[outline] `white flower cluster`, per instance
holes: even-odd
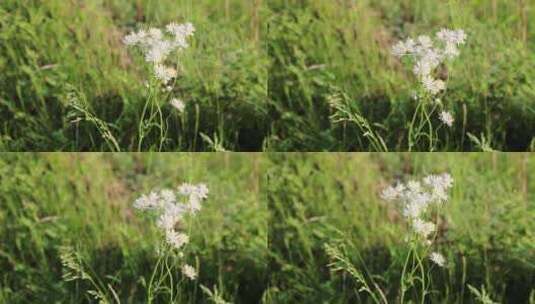
[[[433,204],[442,204],[448,200],[448,190],[453,186],[453,178],[447,173],[440,175],[430,175],[426,177],[421,181],[410,181],[405,184],[399,184],[395,186],[390,186],[383,190],[381,196],[384,200],[392,202],[397,202],[401,203],[403,210],[403,214],[410,223],[410,226],[415,233],[423,239],[425,244],[431,244],[429,238],[436,230],[436,224],[425,220],[424,217],[429,206]],[[444,266],[444,259],[440,254],[435,252],[430,255],[431,260],[440,266]]]
[[[165,64],[166,59],[174,52],[181,51],[189,47],[188,38],[194,35],[195,30],[194,26],[190,23],[179,24],[175,23],[168,24],[163,32],[160,28],[152,28],[131,33],[123,38],[123,42],[128,46],[135,47],[139,47],[144,54],[146,62],[152,64],[154,72],[154,76],[161,81],[164,86],[166,91],[172,91],[171,81],[177,77],[178,73],[176,69]],[[183,106],[178,107],[174,103],[170,104],[182,112]]]
[[[432,95],[436,95],[445,89],[445,84],[443,80],[433,78],[433,71],[443,62],[448,59],[453,59],[459,55],[459,46],[465,44],[466,36],[464,30],[454,30],[442,29],[436,35],[436,41],[434,41],[428,36],[422,35],[414,39],[409,38],[405,41],[401,41],[392,47],[392,52],[394,56],[399,57],[409,56],[415,59],[413,70],[414,74],[418,77],[425,90]]]
[[[205,184],[199,184],[195,185],[187,183],[184,183],[175,191],[168,189],[157,191],[153,191],[136,199],[133,205],[135,208],[144,211],[152,211],[157,213],[158,217],[156,224],[165,234],[165,239],[168,244],[174,248],[181,249],[189,242],[189,236],[184,232],[177,230],[177,226],[186,215],[194,215],[201,210],[201,204],[203,200],[207,198],[209,190]],[[195,269],[185,263],[182,268],[184,275],[194,280],[196,276]]]
[[[183,275],[184,275],[190,279],[193,280],[195,280],[197,276],[197,273],[195,268],[189,265],[185,264],[186,265],[183,265],[181,270],[182,270]]]
[[[172,98],[174,99],[171,99],[170,103],[177,111],[182,112],[183,112],[185,108],[185,104],[184,103],[181,99],[176,98]]]
[[[437,252],[432,252],[429,257],[431,261],[432,261],[436,264],[441,267],[444,267],[446,262],[444,256],[441,254]]]
[[[446,125],[449,127],[452,127],[454,120],[454,119],[451,113],[446,111],[442,111],[439,115],[439,119]]]
[[[462,30],[457,30],[441,29],[436,35],[435,40],[428,36],[424,35],[419,36],[415,39],[410,38],[404,41],[399,42],[393,46],[392,51],[393,55],[400,58],[406,56],[414,59],[413,73],[417,76],[422,86],[431,96],[435,96],[446,88],[446,84],[443,80],[434,78],[433,73],[445,60],[456,58],[460,53],[459,46],[464,45],[466,41],[466,33]],[[454,119],[450,112],[442,111],[438,117],[447,127],[452,127]]]

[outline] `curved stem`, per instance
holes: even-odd
[[[413,249],[411,245],[411,248],[408,253],[405,260],[404,265],[402,272],[401,279],[401,292],[400,303],[402,304],[404,301],[404,296],[407,289],[407,288],[405,285],[405,277],[409,261]]]
[[[162,259],[161,255],[158,259],[156,264],[153,270],[153,272],[150,279],[148,288],[147,303],[152,303],[153,296],[153,292],[152,288],[155,277],[160,264],[162,260]]]
[[[416,108],[410,123],[409,128],[409,133],[408,137],[409,143],[409,152],[411,152],[414,144],[413,139],[414,126],[419,112],[422,104],[423,103],[419,101]]]

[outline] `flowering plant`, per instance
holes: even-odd
[[[172,301],[175,297],[174,291],[175,284],[173,281],[175,270],[179,269],[183,276],[191,280],[195,280],[198,275],[196,268],[184,262],[183,260],[185,256],[184,252],[189,241],[189,234],[185,231],[191,231],[191,223],[188,229],[184,229],[186,216],[195,216],[202,208],[202,201],[208,197],[209,190],[205,184],[194,184],[184,183],[175,190],[165,189],[157,191],[153,191],[138,198],[133,204],[134,208],[146,212],[154,213],[157,217],[156,225],[163,233],[163,242],[164,246],[159,251],[159,257],[148,285],[148,302],[150,303],[160,291],[167,291]],[[168,285],[164,288],[160,286]],[[162,284],[165,282],[169,284]]]
[[[446,173],[441,175],[430,175],[424,178],[422,182],[413,180],[405,184],[400,184],[386,188],[382,193],[382,198],[387,201],[400,203],[402,206],[402,213],[410,225],[411,230],[414,234],[416,240],[426,245],[432,245],[433,237],[437,230],[435,223],[426,220],[427,211],[434,206],[439,207],[448,200],[447,192],[452,186],[453,180],[449,174]],[[439,258],[440,254],[435,252],[429,257],[440,266],[445,266],[444,262],[444,258]]]
[[[382,191],[381,198],[386,201],[399,204],[401,208],[401,213],[408,223],[410,233],[407,238],[409,250],[404,259],[400,282],[401,289],[399,303],[405,303],[405,294],[413,288],[420,287],[420,294],[421,302],[425,303],[426,296],[430,293],[431,282],[429,273],[424,262],[424,257],[428,257],[431,262],[443,268],[447,268],[446,258],[436,250],[437,228],[438,220],[431,220],[432,209],[441,207],[448,199],[448,192],[453,184],[453,179],[448,173],[438,175],[429,175],[420,181],[414,180],[388,187]],[[370,274],[364,262],[362,260],[362,270],[354,265],[349,257],[343,244],[339,245],[325,244],[325,250],[331,261],[329,266],[332,271],[344,271],[350,274],[360,286],[358,292],[365,292],[372,298],[374,303],[388,303],[387,296],[375,279],[375,275]],[[360,258],[357,250],[356,256]]]
[[[123,41],[125,45],[139,49],[144,56],[145,61],[151,66],[152,72],[152,76],[150,81],[146,83],[148,90],[148,97],[143,111],[139,128],[139,136],[138,149],[141,150],[141,146],[144,138],[153,126],[158,126],[161,135],[167,132],[166,122],[162,114],[159,100],[165,100],[180,113],[184,112],[186,106],[182,100],[177,97],[172,96],[175,88],[178,72],[181,68],[180,63],[169,59],[172,54],[179,53],[190,47],[188,40],[195,32],[195,27],[190,23],[179,24],[175,23],[170,23],[162,30],[154,27],[133,32],[124,37]],[[160,149],[163,144],[164,135],[159,137],[163,140],[160,144]],[[158,124],[153,122],[158,120]]]
[[[386,201],[399,203],[402,208],[402,214],[409,224],[411,233],[409,238],[410,244],[410,250],[406,257],[401,277],[401,304],[406,291],[417,281],[421,283],[422,293],[422,300],[423,302],[427,293],[428,272],[426,272],[422,257],[427,255],[430,260],[435,264],[441,267],[446,267],[446,260],[444,256],[437,251],[430,250],[436,242],[437,233],[438,217],[434,222],[429,219],[429,212],[433,207],[440,208],[448,199],[448,190],[453,186],[453,178],[447,173],[439,175],[430,175],[426,177],[421,181],[412,180],[406,183],[401,183],[395,186],[390,186],[383,190],[381,197]],[[423,253],[419,249],[423,245],[424,247]],[[414,274],[418,274],[415,281]]]
[[[419,81],[422,89],[420,93],[415,93],[414,98],[421,100],[418,104],[409,129],[409,151],[416,143],[420,137],[428,137],[430,148],[431,150],[433,146],[433,142],[439,136],[435,136],[430,122],[430,118],[438,107],[443,107],[441,100],[438,95],[446,90],[446,81],[436,77],[437,71],[440,66],[459,56],[460,53],[459,46],[464,45],[466,41],[466,33],[462,30],[457,30],[441,29],[436,35],[435,40],[426,35],[421,35],[414,39],[410,38],[404,41],[400,41],[392,47],[392,54],[399,58],[410,58],[413,65],[412,71]],[[448,127],[452,127],[454,122],[454,117],[448,110],[442,109],[438,116],[442,123]],[[425,125],[429,126],[427,134],[422,134],[421,130],[425,129]],[[429,112],[426,108],[426,104],[431,104],[432,108]]]

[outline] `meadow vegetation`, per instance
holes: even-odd
[[[110,0],[64,1],[4,0],[0,5],[0,149],[12,151],[306,151],[535,151],[535,32],[533,3],[526,0],[450,1],[430,0],[329,0],[314,1],[292,0],[161,0]],[[172,58],[179,63],[169,94],[155,94],[151,65],[144,61],[143,55],[125,44],[124,38],[135,31],[162,28],[173,22],[180,24],[191,23],[197,31],[188,40],[190,46]],[[434,79],[446,85],[434,98],[421,98],[419,81],[405,61],[393,56],[392,49],[399,41],[424,35],[432,36],[443,29],[464,30],[466,36],[456,58],[434,66]]]
[[[502,155],[498,154],[372,154],[280,154],[272,156],[268,172],[267,200],[270,212],[269,230],[270,276],[268,294],[273,303],[535,303],[535,224],[535,202],[533,195],[535,188],[535,158],[527,154]],[[436,225],[431,232],[433,244],[413,244],[412,226],[397,203],[385,200],[382,194],[389,186],[419,180],[427,175],[449,173],[454,183],[440,209],[429,212],[429,217]],[[422,256],[429,248],[443,256],[443,261],[431,254]],[[411,259],[416,267],[412,270]]]
[[[270,149],[280,151],[484,151],[493,150],[525,151],[534,149],[535,119],[535,26],[533,22],[535,11],[532,1],[491,0],[487,1],[375,0],[306,1],[296,0],[271,0],[269,4],[271,14],[269,18],[268,52],[270,59],[268,93],[271,104],[272,132],[268,141]],[[421,140],[415,143],[409,129],[414,125],[413,118],[422,102],[413,98],[420,87],[410,68],[392,54],[392,47],[400,41],[422,35],[434,36],[442,28],[466,31],[466,39],[458,57],[447,64],[438,66],[436,78],[447,81],[446,90],[439,94],[440,104],[449,109],[454,119],[453,127],[444,127],[437,114],[425,119]]]
[[[0,149],[6,151],[73,151],[164,150],[168,151],[231,150],[261,150],[266,127],[267,111],[267,58],[263,41],[265,9],[261,0],[250,1],[238,0],[164,0],[160,1],[142,0],[136,1],[114,0],[63,1],[6,0],[0,2],[0,126]],[[176,80],[175,93],[186,105],[182,114],[167,100],[159,99],[152,104],[160,108],[157,124],[143,113],[149,99],[146,82],[150,81],[150,68],[144,62],[142,56],[128,50],[122,40],[126,35],[141,28],[164,26],[172,22],[182,23],[191,22],[198,30],[189,48],[180,54],[181,71]]]
[[[261,198],[261,180],[265,161],[256,155],[190,154],[0,154],[0,303],[98,303],[137,303],[257,303],[261,301],[267,280],[267,206]],[[175,227],[178,232],[186,231],[190,241],[177,250],[170,250],[161,246],[161,240],[167,237],[155,223],[160,218],[137,210],[136,199],[154,189],[175,188],[185,182],[195,184],[204,183],[209,190],[208,196],[202,203],[202,209],[193,217],[182,220]],[[181,270],[184,262],[192,266],[198,274],[193,280],[184,277],[193,272]],[[158,270],[153,280],[154,269]]]
[[[534,181],[535,159],[527,154],[212,154],[0,154],[0,303],[50,302],[57,303],[137,303],[520,303],[535,303],[535,225]],[[413,209],[430,198],[424,192],[405,192],[414,199],[395,201],[400,183],[408,189],[420,188],[419,180],[424,188],[432,190],[433,204],[423,209]],[[196,191],[203,200],[199,206],[191,198],[177,201],[189,203],[194,216],[181,216],[184,210],[166,188],[181,195]],[[442,190],[430,186],[438,182]]]

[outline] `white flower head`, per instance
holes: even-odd
[[[195,31],[195,27],[190,23],[180,24],[174,23],[170,23],[172,24],[167,25],[166,30],[174,36],[174,44],[176,48],[183,49],[190,47],[186,39],[193,35]]]
[[[433,191],[446,191],[450,189],[453,185],[453,179],[450,174],[446,173],[444,173],[440,175],[430,175],[426,176],[423,180],[424,184],[432,188]]]
[[[413,69],[413,73],[417,76],[423,79],[424,78],[431,78],[429,75],[431,72],[433,68],[428,61],[419,61],[414,65]]]
[[[463,29],[457,30],[442,29],[436,34],[437,38],[446,44],[457,45],[461,45],[465,44],[466,36],[466,35]]]
[[[188,183],[182,183],[178,188],[178,192],[183,195],[189,195],[195,192],[196,186],[192,184]]]
[[[425,35],[422,35],[417,38],[417,40],[418,42],[422,48],[431,49],[433,46],[433,42],[431,38],[429,36]]]
[[[161,29],[153,27],[146,30],[142,30],[135,32],[129,34],[122,39],[126,46],[138,46],[145,56],[145,60],[155,66],[157,77],[164,80],[164,84],[168,82],[170,78],[174,78],[174,76],[169,78],[170,71],[156,66],[165,62],[169,55],[174,52],[185,49],[189,46],[187,39],[194,34],[195,29],[191,23],[180,24],[172,23],[166,27],[166,35]]]
[[[162,40],[163,36],[163,34],[161,30],[153,27],[148,30],[148,36],[155,41],[160,40]]]
[[[169,189],[165,189],[158,191],[153,191],[147,195],[143,195],[134,201],[134,208],[144,211],[154,211],[158,216],[156,226],[165,233],[165,239],[168,244],[178,249],[188,243],[189,237],[185,234],[177,231],[179,222],[188,214],[193,215],[201,209],[201,201],[207,197],[208,189],[205,184],[191,185],[193,184],[184,184],[178,188],[183,190],[179,191]],[[182,196],[186,196],[187,200],[184,202],[178,200],[178,195]]]
[[[184,264],[182,267],[182,274],[192,280],[195,280],[197,277],[197,272],[194,267],[191,266],[187,264]]]
[[[201,201],[198,197],[194,196],[190,197],[190,198],[188,202],[188,208],[190,212],[194,214],[201,210]]]
[[[434,79],[430,76],[426,76],[422,78],[422,84],[425,90],[429,92],[432,95],[436,95],[445,89],[445,83],[441,80]]]
[[[430,175],[424,178],[424,183],[431,188],[432,201],[440,203],[447,201],[448,197],[447,192],[453,185],[453,181],[452,176],[447,173],[440,175]]]
[[[414,219],[420,217],[421,215],[425,210],[427,206],[419,201],[412,201],[408,203],[407,203],[404,208],[403,210],[403,214],[405,217]]]
[[[449,173],[444,173],[440,175],[442,182],[443,187],[447,190],[451,188],[453,185],[453,179]]]
[[[429,257],[431,261],[435,263],[436,264],[441,267],[445,267],[446,261],[443,255],[439,253],[435,252],[432,252]]]
[[[425,90],[432,95],[436,95],[445,89],[445,83],[433,76],[433,72],[447,59],[452,59],[458,56],[460,52],[458,47],[464,44],[466,39],[466,35],[463,30],[454,30],[442,29],[436,35],[434,41],[430,36],[424,35],[417,36],[416,40],[410,39],[397,42],[392,48],[392,54],[397,57],[402,57],[406,56],[412,58],[414,63],[413,72],[419,79]]]
[[[169,230],[174,229],[175,226],[178,220],[179,219],[175,216],[174,215],[165,213],[165,214],[160,215],[156,223],[159,228],[163,230]]]
[[[409,52],[409,51],[406,46],[405,42],[401,41],[400,41],[392,47],[392,54],[397,57],[401,57],[408,54]]]
[[[202,199],[206,199],[208,196],[209,190],[206,184],[202,183],[201,183],[197,185],[197,190],[195,195],[199,198]]]
[[[154,73],[156,77],[157,78],[163,82],[161,83],[167,84],[174,78],[177,76],[177,71],[173,68],[160,64],[156,64],[154,67]]]
[[[158,64],[164,61],[173,50],[173,46],[169,41],[163,40],[159,40],[153,42],[148,49],[147,53],[145,55],[145,59],[146,61],[154,64]]]
[[[409,190],[413,192],[420,192],[421,190],[421,183],[418,181],[412,180],[408,182],[407,185],[408,190]]]
[[[433,204],[437,205],[448,200],[448,190],[453,186],[453,178],[447,173],[439,175],[429,175],[420,180],[410,180],[405,184],[401,183],[394,187],[390,186],[383,191],[381,196],[384,200],[397,202],[401,204],[402,213],[409,223],[413,232],[421,237],[421,241],[427,244],[428,238],[436,229],[436,223],[426,221],[424,218],[429,215],[428,209]]]
[[[166,239],[167,243],[174,247],[174,248],[179,249],[181,248],[189,242],[189,236],[185,234],[180,232],[176,232],[175,230],[166,230]]]
[[[452,59],[458,56],[459,56],[460,52],[457,46],[452,44],[447,44],[444,49],[444,54],[448,59]]]
[[[184,112],[185,108],[185,104],[182,100],[177,98],[173,98],[172,100],[171,98],[170,104],[181,113]]]
[[[436,228],[434,224],[430,222],[423,221],[423,220],[419,218],[415,218],[412,223],[412,227],[416,233],[420,235],[421,237],[425,239],[426,238],[434,232]]]
[[[165,189],[160,191],[160,196],[163,203],[164,204],[175,203],[176,199],[176,195],[175,194],[172,190],[168,189]]]
[[[193,185],[188,183],[183,183],[183,184],[179,186],[178,190],[181,194],[189,196],[193,196],[199,198],[199,199],[203,199],[207,198],[208,194],[208,187],[204,184]]]
[[[382,191],[381,196],[382,199],[387,201],[391,201],[395,200],[399,197],[401,193],[395,188],[393,186],[389,186]]]
[[[137,45],[141,43],[145,40],[147,33],[144,31],[142,30],[138,32],[133,32],[124,37],[123,42],[125,45],[129,46],[133,46]]]
[[[161,207],[159,194],[153,191],[147,195],[143,195],[134,201],[134,208],[142,210],[146,210],[158,208]]]
[[[454,119],[451,113],[446,111],[442,111],[439,115],[439,118],[443,123],[449,127],[452,127],[453,125]]]

